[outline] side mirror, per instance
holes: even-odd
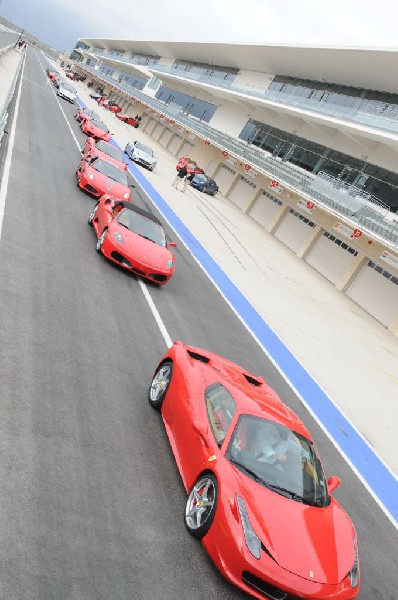
[[[334,475],[335,476],[331,476],[327,482],[327,485],[329,494],[330,494],[334,491],[340,486],[341,482],[340,478],[338,476]]]
[[[169,248],[170,247],[177,247],[177,244],[174,242],[172,241],[167,244]]]

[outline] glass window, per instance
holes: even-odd
[[[280,424],[258,417],[242,415],[239,419],[230,441],[226,456],[239,470],[258,483],[279,494],[306,504],[318,506],[325,506],[330,502],[323,470],[314,446],[310,440]]]
[[[205,392],[205,399],[207,412],[210,425],[216,441],[220,447],[227,433],[236,411],[236,404],[233,398],[226,388],[220,384],[216,383],[208,387]]]

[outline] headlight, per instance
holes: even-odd
[[[169,259],[166,265],[167,270],[168,269],[172,268],[173,264],[173,260],[171,259]]]
[[[126,199],[130,198],[131,192],[126,192],[124,195],[124,199]]]
[[[123,245],[123,240],[121,234],[117,232],[114,233],[114,238],[116,239],[119,244]]]
[[[237,502],[245,538],[246,543],[247,547],[250,552],[256,559],[260,559],[261,551],[261,542],[260,540],[254,531],[251,525],[243,499],[237,495],[236,498]]]
[[[359,570],[358,549],[358,544],[356,535],[355,534],[354,540],[355,558],[353,566],[349,572],[351,587],[355,588],[358,584],[359,578]]]
[[[94,175],[92,173],[88,173],[88,177],[91,181],[92,180],[94,179]]]

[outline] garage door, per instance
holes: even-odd
[[[272,225],[282,209],[283,203],[280,199],[273,196],[264,189],[262,193],[258,198],[248,214],[256,221],[265,228],[268,229]]]
[[[153,130],[151,136],[156,140],[158,140],[163,131],[163,124],[161,123],[157,123],[157,124]]]
[[[276,231],[274,235],[287,246],[296,253],[297,253],[311,234],[311,229],[315,228],[315,224],[302,214],[292,209],[286,214]]]
[[[222,163],[219,169],[216,173],[215,178],[220,191],[223,195],[229,189],[235,177],[236,172],[233,168],[226,164]]]
[[[346,294],[360,306],[384,325],[387,326],[398,316],[398,276],[371,261],[369,261],[363,268],[347,290]]]
[[[243,210],[247,207],[249,203],[253,198],[255,194],[257,187],[255,183],[251,180],[243,176],[239,177],[239,178],[229,194],[228,198]]]
[[[306,258],[306,262],[313,267],[334,284],[337,284],[351,266],[355,257],[359,254],[357,251],[342,240],[328,232],[325,232],[316,242]]]
[[[185,140],[184,144],[181,149],[179,155],[182,157],[192,157],[192,152],[194,147],[194,143],[189,140]]]
[[[160,141],[160,144],[164,147],[166,147],[171,138],[171,137],[173,133],[172,129],[166,127],[164,130],[162,135],[159,141]]]
[[[181,145],[183,141],[183,137],[181,135],[177,134],[173,137],[173,138],[168,148],[168,151],[174,155],[178,154],[180,156],[179,150]]]
[[[151,117],[148,121],[147,125],[145,125],[145,132],[150,136],[153,130],[156,125],[156,121],[152,118]]]

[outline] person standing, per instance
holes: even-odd
[[[192,180],[195,176],[195,172],[194,171],[185,176],[183,182],[183,190],[184,194],[188,186],[192,181]]]
[[[185,165],[179,169],[175,178],[172,184],[172,187],[174,187],[179,190],[178,186],[180,182],[183,182],[183,185],[185,185],[184,179],[187,175],[188,174],[186,166]],[[183,191],[185,190],[181,190],[179,191]]]

